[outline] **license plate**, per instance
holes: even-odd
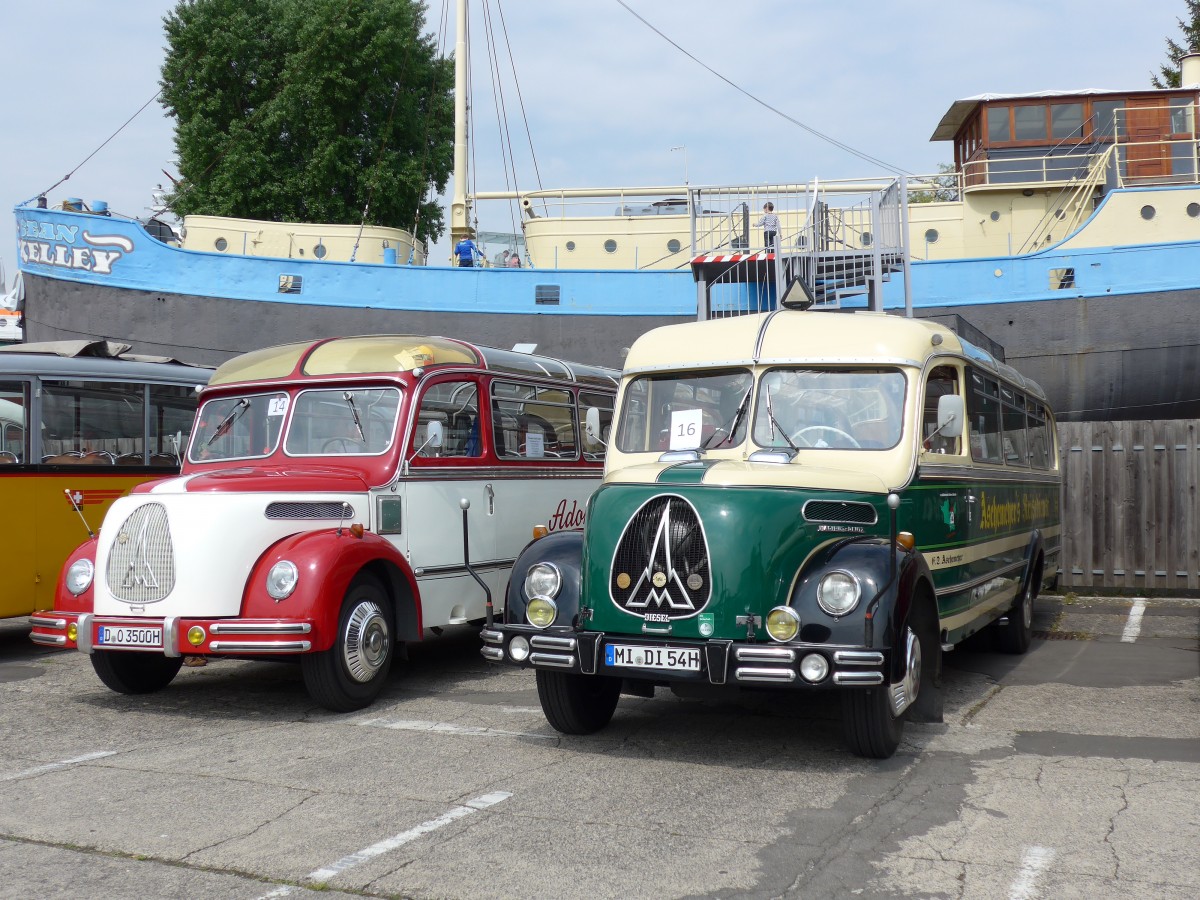
[[[700,671],[700,652],[698,648],[683,648],[651,647],[635,645],[618,645],[610,644],[605,646],[605,658],[607,666],[616,667],[631,667],[661,669],[679,671]]]
[[[162,627],[109,626],[98,626],[96,645],[122,647],[162,647]]]

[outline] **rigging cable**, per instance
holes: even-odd
[[[499,52],[495,40],[495,30],[492,26],[491,11],[488,0],[484,0],[483,7],[486,26],[486,42],[496,117],[500,143],[501,158],[506,190],[510,187],[509,177],[511,169],[511,187],[514,192],[519,193],[515,161],[515,154],[509,129],[500,65]],[[510,225],[514,233],[518,231],[513,212],[513,204],[509,202]]]
[[[622,0],[615,0],[619,5],[670,44],[682,53],[712,74],[751,100],[812,135],[845,151],[865,161],[882,167],[894,173],[913,175],[909,171],[869,155],[817,130],[785,113],[741,87],[696,57],[654,26],[632,9]]]

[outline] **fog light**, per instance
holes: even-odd
[[[72,622],[67,625],[66,632],[67,639],[73,642],[77,640],[78,632],[78,625],[74,622]]]
[[[790,607],[776,607],[769,612],[766,619],[766,629],[771,638],[780,642],[786,642],[795,638],[800,628],[800,622],[798,614]]]
[[[197,647],[202,645],[206,638],[206,633],[203,627],[197,625],[190,628],[187,633],[187,639],[192,646]]]
[[[530,648],[528,640],[522,636],[518,635],[511,640],[509,644],[508,650],[510,658],[517,662],[522,662],[529,657]]]
[[[535,597],[529,601],[526,610],[526,617],[529,623],[538,628],[544,628],[553,623],[557,613],[557,607],[554,601],[546,597]]]
[[[816,653],[810,653],[803,658],[800,665],[800,671],[803,678],[812,683],[816,683],[825,679],[829,671],[829,665],[824,656]]]

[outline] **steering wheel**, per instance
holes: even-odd
[[[342,437],[328,439],[322,448],[322,453],[357,453],[366,451],[367,447],[365,442],[354,439]]]
[[[814,431],[823,432],[829,432],[847,440],[853,448],[861,448],[861,444],[849,433],[841,429],[834,426],[822,425],[812,425],[801,429],[793,435],[793,439],[798,442],[803,441],[803,446],[810,447],[815,447],[816,445],[814,441],[804,437],[805,433]]]

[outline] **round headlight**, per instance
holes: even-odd
[[[526,597],[531,599],[537,597],[556,598],[561,588],[562,580],[560,571],[556,565],[546,562],[539,562],[530,567],[525,578],[524,587]]]
[[[798,614],[790,607],[781,606],[771,610],[766,617],[766,629],[771,638],[780,642],[786,642],[796,638],[800,628],[800,620]]]
[[[530,600],[526,608],[526,617],[529,623],[538,628],[544,628],[553,623],[557,613],[557,606],[554,601],[548,598],[539,596]]]
[[[66,577],[66,586],[71,593],[77,596],[81,594],[91,586],[94,575],[94,565],[90,559],[83,558],[77,560],[70,565]]]
[[[266,578],[266,589],[268,594],[277,601],[283,600],[293,592],[298,582],[298,570],[294,563],[284,559],[272,566]]]
[[[835,571],[829,573],[822,578],[817,590],[817,602],[823,610],[833,616],[841,616],[850,612],[856,605],[860,597],[860,589],[858,581],[852,574],[842,571]]]
[[[524,637],[519,635],[513,638],[509,644],[509,654],[512,659],[517,662],[522,662],[529,657],[530,647],[528,640]]]
[[[829,665],[825,657],[817,653],[813,653],[805,656],[802,660],[800,666],[800,672],[803,678],[811,683],[817,683],[824,679],[829,671]]]

